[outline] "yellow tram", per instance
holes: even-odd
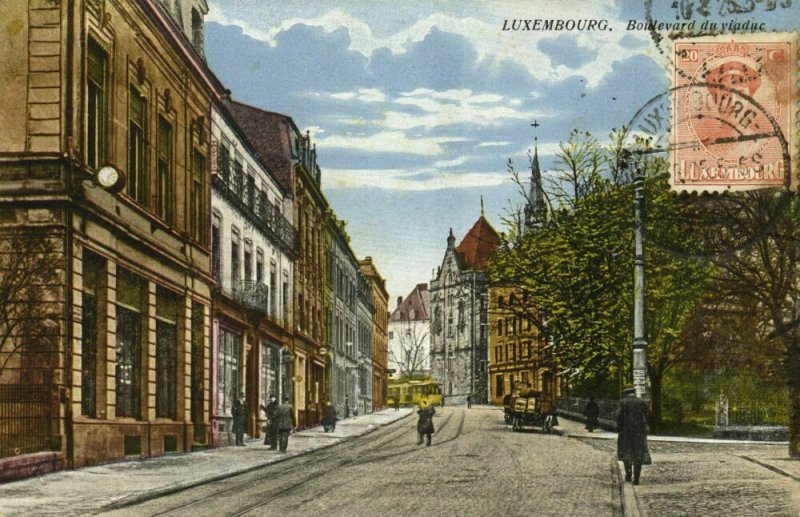
[[[441,405],[442,397],[439,384],[429,376],[422,377],[408,377],[397,379],[389,379],[387,385],[387,405],[393,408],[396,402],[400,405],[418,405],[421,400],[425,400],[430,404],[436,406]]]

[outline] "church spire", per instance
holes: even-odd
[[[485,216],[485,212],[484,205],[483,197],[481,194],[480,199],[481,213],[481,217],[483,217]]]
[[[525,207],[525,229],[531,229],[541,228],[546,221],[546,216],[547,212],[542,184],[541,174],[538,157],[538,138],[535,138],[535,145],[533,158],[531,160],[531,183],[527,203]]]

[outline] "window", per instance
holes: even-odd
[[[200,56],[204,56],[204,37],[203,20],[196,8],[192,8],[191,13],[192,43],[193,46]]]
[[[264,254],[261,249],[257,249],[256,254],[256,280],[257,284],[262,285],[264,278]]]
[[[220,231],[221,223],[221,218],[216,214],[213,215],[211,238],[212,268],[212,276],[218,283],[221,277],[222,258],[221,255],[222,252],[221,247],[221,235]]]
[[[225,329],[221,329],[220,349],[218,359],[218,391],[217,404],[218,414],[225,416],[232,416],[231,412],[234,398],[238,396],[239,374],[239,357],[241,345],[241,336],[233,333]]]
[[[156,294],[156,417],[176,419],[177,415],[177,345],[178,335],[177,331],[178,319],[181,312],[182,300],[180,296],[158,286]]]
[[[240,249],[239,251],[240,241],[239,232],[235,228],[232,230],[231,251],[231,280],[234,289],[238,287],[238,283],[240,279]]]
[[[496,347],[495,348],[495,361],[496,363],[500,363],[502,361],[501,352],[501,348],[502,347],[498,346]]]
[[[502,318],[498,318],[497,321],[497,334],[498,336],[502,336],[503,334],[503,328],[504,324]]]
[[[390,339],[390,340],[394,338],[394,333],[393,331],[389,331],[388,334],[388,339]]]
[[[248,173],[246,176],[246,187],[247,201],[247,205],[251,210],[255,210],[255,203],[256,193],[255,180],[252,174]]]
[[[503,375],[499,375],[495,377],[495,396],[498,397],[502,397],[504,394],[504,388]]]
[[[158,125],[157,160],[156,197],[156,213],[168,223],[175,224],[175,193],[174,188],[175,180],[173,172],[173,137],[172,126],[164,117],[158,116]]]
[[[93,40],[89,38],[87,57],[87,132],[86,136],[87,144],[87,165],[96,170],[106,162],[106,132],[107,90],[107,74],[108,56],[102,47]]]
[[[244,273],[243,277],[246,282],[250,282],[252,279],[252,242],[246,239],[244,243],[244,262],[243,260]]]
[[[218,146],[217,161],[217,172],[225,183],[230,187],[230,153],[228,145],[221,142]]]
[[[83,260],[83,271],[81,359],[82,368],[81,383],[81,413],[87,417],[97,417],[97,363],[98,341],[98,324],[99,316],[105,316],[105,311],[101,308],[105,305],[97,302],[99,297],[105,298],[103,286],[105,286],[105,262],[101,257],[89,252],[85,252]]]
[[[270,292],[275,293],[277,288],[276,275],[276,264],[273,262],[271,262],[270,267],[270,277],[269,288]],[[276,316],[276,296],[273,296],[270,302],[269,308],[269,312],[273,317]]]
[[[143,205],[147,203],[146,164],[146,154],[145,150],[146,134],[146,118],[147,104],[146,99],[132,86],[129,92],[129,137],[128,160],[128,195]]]
[[[116,379],[116,417],[141,418],[141,407],[142,359],[141,346],[147,291],[147,282],[142,278],[119,267],[117,277],[117,313],[116,334],[117,338],[115,375]]]
[[[288,282],[286,278],[284,278],[282,288],[282,301],[283,315],[284,323],[288,323],[289,307],[289,286]]]
[[[199,151],[195,149],[192,154],[192,173],[190,189],[190,235],[197,241],[201,243],[207,243],[206,214],[206,198],[204,177],[206,168],[206,162],[205,158]]]
[[[194,443],[205,443],[204,412],[204,317],[204,306],[197,302],[192,302],[191,317],[191,410],[191,419],[194,425]]]

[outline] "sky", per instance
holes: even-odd
[[[323,191],[339,218],[346,220],[352,248],[358,257],[372,256],[386,281],[392,310],[397,296],[406,296],[417,283],[429,282],[442,260],[450,227],[459,241],[481,214],[481,196],[487,218],[500,233],[504,230],[501,218],[508,205],[522,200],[505,167],[509,158],[523,171],[536,136],[541,166],[547,175],[557,167],[554,154],[573,128],[589,131],[603,141],[611,130],[626,125],[640,106],[669,88],[670,63],[646,30],[627,30],[630,20],[645,21],[645,2],[639,0],[561,1],[323,0],[210,0],[206,26],[206,54],[208,63],[238,101],[292,116],[300,129],[309,131],[317,146]],[[770,29],[797,28],[798,8],[764,10],[768,2],[756,2],[754,13],[726,13],[724,0],[712,0],[711,21],[742,23],[756,18],[765,21]],[[506,19],[607,19],[606,31],[503,31]],[[680,16],[669,0],[654,0],[654,20],[672,22]]]

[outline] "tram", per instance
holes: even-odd
[[[425,400],[431,405],[436,406],[441,405],[442,397],[439,384],[429,376],[422,377],[406,377],[398,379],[389,379],[387,383],[387,406],[394,407],[396,403],[400,405],[419,405],[420,401]]]

